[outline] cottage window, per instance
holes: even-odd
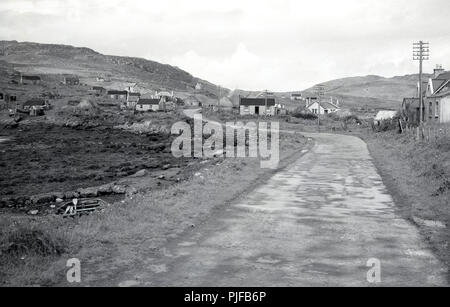
[[[431,102],[429,102],[429,117],[431,118],[433,115],[433,103]]]
[[[438,118],[439,118],[440,111],[439,107],[439,103],[440,102],[436,101],[435,110],[435,117]]]

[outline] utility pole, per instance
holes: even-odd
[[[320,116],[321,100],[324,95],[325,86],[321,84],[315,86],[315,91],[318,98],[317,100],[318,106],[317,112],[318,120],[318,130],[320,133]]]
[[[428,42],[418,41],[420,42],[413,43],[413,60],[418,61],[419,61],[419,90],[420,112],[420,123],[421,127],[423,125],[424,117],[424,104],[422,90],[422,83],[423,65],[423,61],[425,60],[429,60],[429,53],[430,51]]]
[[[265,90],[265,116],[267,115],[268,99],[268,90]]]
[[[220,111],[221,105],[221,87],[219,84],[218,89],[218,93],[219,91],[218,98],[218,108]]]

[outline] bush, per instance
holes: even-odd
[[[292,114],[293,117],[308,120],[317,120],[318,116],[317,115],[306,111],[302,109],[301,110],[297,109]]]
[[[15,258],[24,256],[25,255],[33,255],[45,257],[49,256],[60,255],[65,252],[66,246],[63,240],[41,230],[29,229],[24,227],[20,227],[9,232],[3,235],[0,242],[0,257],[11,257]]]

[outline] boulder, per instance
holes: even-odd
[[[118,194],[126,194],[127,190],[127,188],[125,186],[121,185],[113,185],[112,189],[113,193]]]
[[[65,194],[61,192],[58,192],[54,193],[55,198],[58,199],[64,199],[65,195]]]
[[[51,193],[47,193],[43,194],[35,195],[30,198],[32,203],[35,204],[41,204],[53,202],[57,198]]]
[[[113,184],[106,184],[99,187],[98,188],[98,193],[101,195],[108,195],[113,193]]]
[[[77,192],[79,193],[79,197],[81,198],[85,198],[96,197],[98,196],[98,192],[97,188],[85,188],[83,189],[78,189]]]
[[[32,210],[27,213],[30,215],[36,215],[40,212],[37,210]]]

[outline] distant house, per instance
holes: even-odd
[[[140,99],[141,95],[140,93],[129,93],[127,99],[127,108],[130,109],[135,109],[136,105]]]
[[[39,85],[41,82],[41,78],[40,76],[26,75],[21,75],[20,82],[20,84],[28,84]]]
[[[202,103],[194,96],[190,96],[188,97],[183,99],[183,101],[184,105],[189,106],[201,107],[202,105]]]
[[[22,108],[27,111],[32,109],[36,109],[45,110],[49,108],[49,104],[48,103],[45,99],[41,98],[33,98],[23,103]]]
[[[102,87],[98,86],[94,86],[92,89],[92,90],[97,96],[101,96],[105,94],[106,93],[106,89]]]
[[[65,76],[64,79],[63,84],[70,86],[75,86],[80,84],[80,81],[78,77],[76,76]]]
[[[156,92],[155,94],[155,98],[157,98],[166,101],[164,102],[171,101],[172,101],[174,97],[174,92],[160,91],[162,92]]]
[[[260,115],[275,116],[275,108],[276,102],[274,98],[240,98],[240,116],[251,115]]]
[[[330,102],[321,102],[319,105],[319,101],[316,100],[307,105],[306,109],[310,112],[314,114],[318,114],[321,115],[334,113],[340,110],[340,107]]]
[[[399,115],[398,111],[386,110],[381,110],[383,111],[379,111],[374,119],[374,124],[380,126],[383,121],[392,120]]]
[[[285,106],[285,105],[280,104],[276,104],[275,107],[276,116],[277,115],[285,115],[287,114],[287,110]]]
[[[136,111],[141,112],[145,112],[152,111],[156,112],[161,111],[165,111],[165,102],[160,99],[139,99],[139,100],[136,105]]]
[[[125,102],[127,101],[128,93],[127,91],[126,91],[111,90],[107,92],[107,96],[112,99],[120,101]]]
[[[300,100],[304,100],[303,95],[300,93],[293,93],[292,92],[291,97],[290,99],[294,101]]]

